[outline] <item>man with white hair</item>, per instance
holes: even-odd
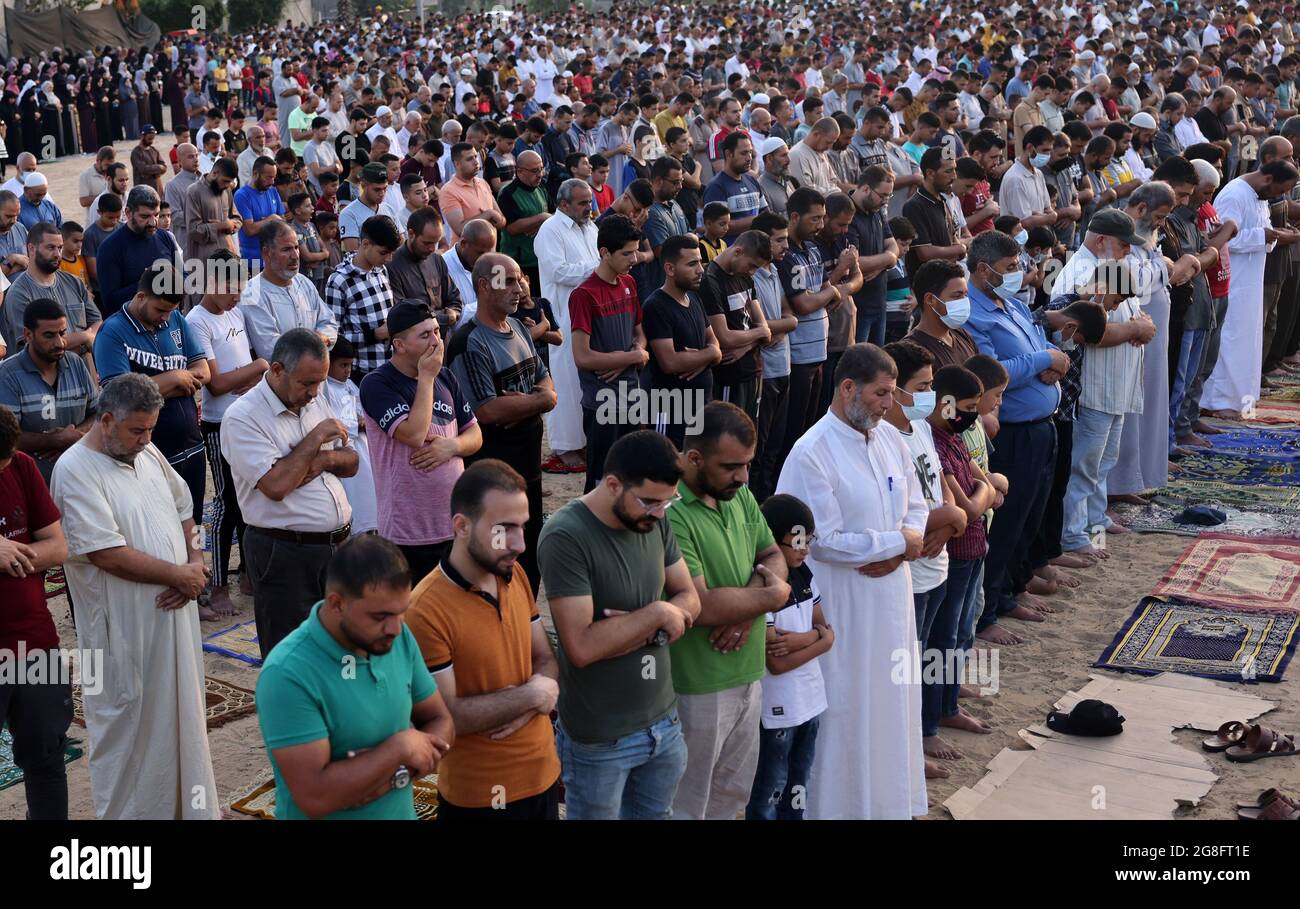
[[[449,119],[443,123],[441,131],[441,138],[444,148],[444,153],[437,163],[442,183],[449,182],[454,174],[454,170],[451,160],[451,147],[460,142],[463,134],[463,126],[457,119]]]
[[[8,191],[19,197],[23,196],[24,182],[27,175],[37,171],[37,159],[31,152],[21,152],[16,159],[17,173],[3,184],[0,188]]]
[[[34,171],[26,177],[24,189],[19,198],[20,204],[19,221],[30,230],[37,222],[48,222],[62,227],[63,219],[61,211],[48,196],[48,180],[43,174]]]
[[[413,140],[419,143],[422,125],[422,117],[418,111],[409,111],[405,114],[403,128],[396,132],[396,137],[394,153],[403,158],[409,154],[410,145]]]

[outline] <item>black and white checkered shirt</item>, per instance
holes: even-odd
[[[369,373],[383,364],[387,357],[387,343],[374,339],[374,332],[385,323],[387,314],[394,301],[386,266],[381,266],[364,271],[354,263],[355,253],[349,253],[329,276],[326,283],[326,302],[339,326],[339,334],[353,343],[357,349],[355,367],[363,373]]]

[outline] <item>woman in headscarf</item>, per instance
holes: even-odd
[[[40,102],[38,88],[34,80],[28,78],[20,92],[18,103],[21,123],[22,149],[39,155],[40,149],[41,123]]]
[[[75,78],[70,75],[66,64],[64,64],[55,79],[55,93],[60,103],[60,120],[63,154],[75,154],[78,147],[77,128],[77,119],[75,105]]]
[[[83,75],[78,83],[75,105],[77,109],[82,151],[87,154],[95,154],[101,145],[98,140],[96,117],[97,104],[91,76]]]
[[[21,149],[22,140],[17,108],[17,93],[5,89],[0,96],[0,132],[3,136],[7,154],[5,158],[0,160],[0,179],[4,178],[6,168],[9,162],[15,160]]]
[[[161,130],[163,121],[163,78],[157,62],[155,59],[144,68],[146,82],[149,92],[150,123]]]
[[[119,113],[125,138],[129,141],[138,141],[140,124],[139,113],[138,96],[136,88],[126,63],[120,63],[118,69],[116,83],[119,102]]]
[[[169,69],[164,81],[166,102],[171,109],[171,122],[173,131],[189,123],[186,115],[185,100],[186,90],[185,71],[183,66],[176,66]],[[161,122],[155,125],[161,129]]]
[[[61,123],[61,103],[54,91],[53,82],[48,79],[41,83],[39,90],[33,89],[32,93],[37,95],[37,102],[40,106],[41,120],[41,144],[36,154],[39,161],[46,161],[53,157],[62,157],[64,150]]]
[[[91,77],[92,92],[95,99],[95,108],[97,139],[100,145],[112,144],[113,140],[109,92],[101,70],[96,70]]]

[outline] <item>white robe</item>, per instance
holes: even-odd
[[[541,282],[540,296],[550,301],[563,340],[559,348],[551,352],[550,369],[557,397],[557,406],[546,415],[549,448],[556,452],[581,450],[585,445],[581,405],[582,392],[573,356],[571,320],[568,305],[571,292],[591,274],[599,263],[599,254],[596,245],[597,228],[590,219],[580,230],[569,216],[559,211],[539,228],[534,242]]]
[[[1233,220],[1240,230],[1228,244],[1232,269],[1227,314],[1221,331],[1218,361],[1204,387],[1201,406],[1205,409],[1239,411],[1248,410],[1259,400],[1263,337],[1263,279],[1266,256],[1272,245],[1265,240],[1265,231],[1270,225],[1268,206],[1241,177],[1229,183],[1215,199],[1214,204],[1221,221]]]
[[[921,734],[921,695],[918,675],[919,655],[910,572],[906,563],[884,578],[870,578],[855,571],[860,566],[901,554],[905,548],[902,527],[923,533],[929,511],[906,444],[898,430],[881,422],[869,441],[830,411],[796,443],[781,472],[776,492],[794,495],[810,506],[816,522],[809,562],[822,594],[822,610],[836,634],[835,645],[819,659],[829,708],[822,716],[808,791],[809,819],[907,819],[928,813]]]
[[[359,389],[351,379],[341,382],[332,378],[328,378],[323,389],[330,407],[349,433],[349,438],[358,455],[358,469],[352,477],[341,478],[341,482],[352,508],[351,526],[353,535],[377,530],[377,496],[368,443],[360,442],[359,416],[360,412]]]
[[[102,688],[97,694],[84,688],[84,711],[90,745],[88,762],[95,815],[102,819],[218,819],[218,798],[206,732],[204,671],[197,603],[175,610],[159,610],[154,599],[164,588],[125,580],[93,566],[86,554],[124,545],[177,565],[188,560],[188,543],[181,524],[192,516],[192,499],[184,482],[152,443],[137,456],[134,468],[97,451],[82,440],[60,456],[52,477],[52,494],[60,509],[69,552],[64,571],[76,607],[78,647],[103,653]]]

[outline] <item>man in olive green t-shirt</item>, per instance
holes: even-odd
[[[790,592],[785,561],[746,482],[756,446],[754,423],[743,410],[727,402],[712,402],[705,408],[701,433],[686,436],[681,499],[669,512],[670,521],[702,606],[696,624],[672,647],[673,677],[689,761],[673,805],[673,817],[685,819],[734,819],[748,802],[758,759],[762,677],[765,671],[765,616],[785,606]]]
[[[607,453],[602,481],[590,492],[560,509],[545,523],[538,543],[538,562],[559,641],[560,687],[556,741],[561,760],[568,819],[668,819],[688,756],[676,708],[670,647],[693,623],[700,607],[697,594],[664,514],[676,496],[676,483],[681,474],[677,450],[662,434],[640,430],[622,437]]]

